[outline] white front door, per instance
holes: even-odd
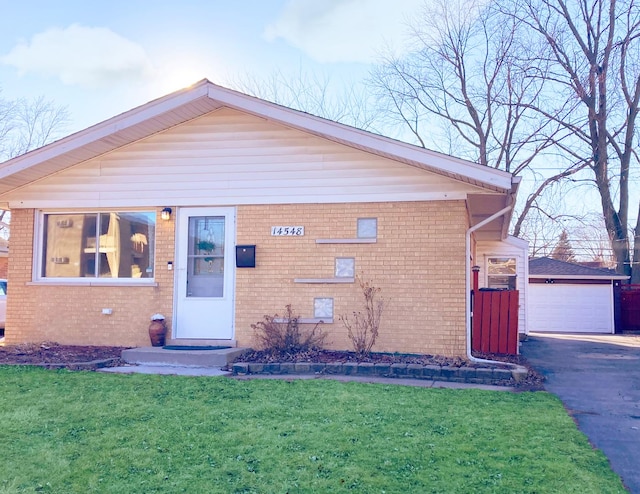
[[[175,338],[208,339],[233,339],[235,260],[235,208],[182,208],[178,210],[176,262],[177,267]]]

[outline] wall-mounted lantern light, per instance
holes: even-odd
[[[166,221],[170,220],[172,212],[172,209],[169,207],[165,207],[161,212],[161,216],[162,220]]]

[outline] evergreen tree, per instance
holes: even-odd
[[[567,230],[563,230],[559,237],[559,239],[551,254],[551,258],[554,259],[566,262],[575,262],[575,255],[568,238]]]

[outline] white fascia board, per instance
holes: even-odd
[[[514,246],[528,250],[529,245],[529,241],[511,235],[507,235],[507,237],[502,241]]]
[[[510,236],[508,233],[514,211],[516,200],[517,195],[522,178],[521,176],[514,176],[509,173],[511,181],[511,190],[508,196],[506,205],[512,205],[512,208],[505,217],[502,226],[501,236],[503,240]],[[527,243],[527,250],[528,248],[528,241]],[[511,237],[515,239],[517,237]]]
[[[482,183],[505,190],[511,190],[513,186],[512,174],[496,169],[432,151],[348,126],[252,97],[212,84],[209,88],[209,97],[237,109],[252,113],[256,116],[274,120],[297,129],[342,142],[346,141],[373,151],[422,164],[426,167],[448,173],[462,175]]]
[[[84,146],[120,131],[144,122],[207,95],[207,83],[201,82],[192,87],[171,94],[150,102],[80,131],[47,145],[19,156],[0,164],[0,179],[29,168],[34,165],[56,157]]]

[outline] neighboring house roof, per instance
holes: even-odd
[[[288,108],[216,85],[205,79],[190,87],[170,94],[40,148],[0,164],[0,206],[2,203],[2,195],[81,163],[171,128],[224,107],[240,111],[347,146],[478,187],[478,194],[468,194],[468,201],[472,226],[514,202],[520,178],[506,172],[442,154]],[[510,213],[492,223],[492,229],[501,233],[503,239],[506,235]]]
[[[534,258],[529,260],[529,278],[536,278],[577,279],[596,279],[625,280],[630,277],[621,275],[612,270],[587,267],[579,264],[562,261],[546,257]]]

